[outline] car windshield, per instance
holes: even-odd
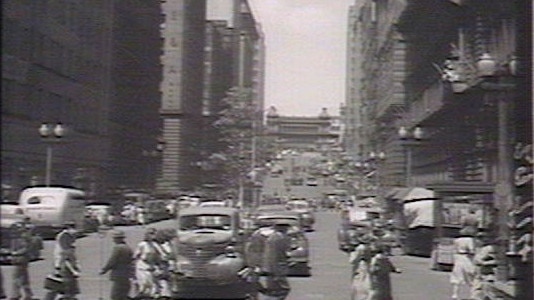
[[[289,222],[293,225],[297,226],[299,224],[299,220],[294,218],[290,218],[272,217],[273,218],[267,217],[263,217],[265,218],[260,218],[256,221],[257,225],[261,227],[270,226],[274,224],[276,220],[289,220]]]
[[[187,230],[208,229],[212,229],[229,230],[231,227],[231,217],[227,215],[192,215],[181,217],[180,222],[180,230]]]

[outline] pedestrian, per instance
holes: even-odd
[[[258,273],[261,270],[263,262],[265,243],[268,237],[274,233],[274,226],[269,227],[261,227],[255,230],[250,236],[247,241],[245,245],[245,250],[247,262],[248,266],[254,268]]]
[[[12,293],[11,300],[19,300],[22,295],[21,290],[24,292],[24,300],[31,300],[33,295],[30,284],[28,268],[30,259],[31,241],[29,233],[23,223],[14,223],[11,233],[13,235],[11,242],[10,249],[12,257],[12,263],[14,267],[13,272]]]
[[[392,300],[391,282],[390,273],[401,273],[401,270],[394,266],[388,257],[388,250],[386,245],[382,244],[377,244],[375,247],[375,253],[370,262],[369,268],[370,278],[370,294],[369,300]]]
[[[143,205],[139,205],[136,210],[136,220],[138,224],[144,226],[147,224],[146,211],[145,207]]]
[[[54,270],[59,271],[61,261],[62,257],[62,253],[73,248],[76,238],[76,226],[74,221],[68,221],[63,224],[63,229],[56,235],[53,255],[54,257]]]
[[[160,260],[158,248],[155,240],[157,232],[155,228],[148,228],[145,233],[144,240],[139,243],[134,251],[135,269],[135,274],[137,293],[137,298],[140,299],[147,298],[149,299],[157,295],[159,291],[155,275],[159,267],[158,265]]]
[[[359,245],[350,253],[349,260],[352,266],[351,279],[351,300],[365,300],[369,299],[371,287],[369,268],[370,262],[372,258],[372,237],[368,234],[363,234],[359,239]]]
[[[263,256],[263,270],[266,276],[265,281],[264,292],[267,297],[266,299],[278,300],[282,300],[286,298],[290,291],[290,286],[287,277],[289,269],[288,258],[288,253],[291,248],[291,241],[287,233],[287,232],[291,225],[287,220],[277,220],[273,227],[274,231],[266,240]]]
[[[158,271],[155,275],[155,279],[157,283],[159,289],[158,298],[162,300],[171,299],[172,295],[172,290],[171,273],[173,273],[175,264],[175,252],[174,247],[172,241],[175,236],[174,231],[175,230],[161,229],[156,232],[156,245],[158,248],[160,258],[159,260]]]
[[[466,285],[470,290],[473,282],[474,270],[473,257],[475,253],[475,245],[474,238],[475,232],[473,227],[468,225],[460,230],[460,236],[454,239],[453,244],[453,268],[450,277],[450,282],[452,285],[452,299],[459,299],[459,296],[462,286]]]
[[[133,251],[125,241],[126,236],[123,230],[117,230],[112,233],[112,237],[115,244],[113,248],[110,256],[106,264],[102,268],[99,274],[102,275],[111,270],[109,278],[112,283],[110,295],[110,300],[127,300],[128,298],[131,287],[131,283],[130,281],[133,275]]]
[[[75,253],[75,248],[73,247],[66,250],[62,251],[60,260],[59,271],[59,275],[63,282],[62,286],[63,290],[60,292],[55,290],[51,290],[45,295],[45,300],[54,300],[61,293],[62,295],[61,300],[76,300],[76,295],[80,293],[78,278],[81,273],[81,269],[78,263]]]
[[[468,213],[465,215],[461,217],[461,224],[462,228],[464,228],[471,227],[474,232],[475,235],[478,231],[478,230],[480,223],[480,219],[475,209],[471,207],[471,208],[468,209]]]
[[[484,300],[484,283],[494,281],[495,279],[495,274],[494,270],[497,265],[497,254],[493,239],[486,233],[482,232],[477,234],[475,255],[473,260],[475,265],[475,270],[471,294],[471,299],[476,300]]]

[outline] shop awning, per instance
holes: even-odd
[[[418,200],[431,199],[435,199],[436,197],[434,191],[425,188],[419,187],[414,187],[412,188],[408,188],[398,192],[395,196],[395,199],[399,200],[400,202],[404,202]]]

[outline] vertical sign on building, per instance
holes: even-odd
[[[179,0],[168,0],[162,4],[163,13],[165,16],[165,23],[163,27],[162,34],[164,41],[164,53],[162,59],[164,75],[161,87],[162,97],[162,110],[167,111],[173,111],[180,112],[181,108],[181,103],[180,96],[182,67],[181,52],[184,30],[183,18],[179,17],[184,14],[184,2]]]

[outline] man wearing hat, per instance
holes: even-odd
[[[14,266],[13,272],[12,295],[9,299],[18,300],[21,296],[21,290],[23,290],[25,295],[23,299],[26,300],[31,300],[33,295],[30,284],[28,268],[30,248],[30,237],[23,223],[14,223],[12,230],[13,238],[10,247],[12,258],[12,263]]]
[[[112,233],[112,237],[115,244],[112,250],[112,252],[107,262],[102,268],[99,274],[102,275],[111,270],[110,275],[110,279],[112,282],[112,286],[110,296],[110,300],[127,300],[131,286],[130,279],[133,274],[133,251],[125,242],[125,232],[120,230],[116,230]]]
[[[290,221],[281,219],[276,221],[273,226],[274,232],[266,239],[263,260],[263,270],[266,274],[265,293],[268,298],[266,299],[273,299],[282,300],[286,298],[290,291],[290,287],[287,278],[289,266],[288,261],[288,253],[291,248],[291,241],[287,233],[287,232],[291,225]]]

